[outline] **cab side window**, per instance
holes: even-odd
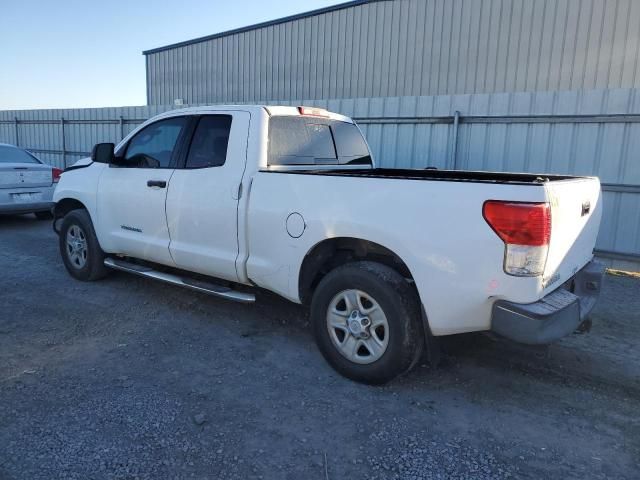
[[[226,160],[228,144],[232,119],[231,115],[206,115],[201,117],[195,130],[186,161],[185,168],[190,169],[198,168],[217,167],[224,165]]]
[[[156,122],[146,127],[135,135],[128,144],[125,155],[125,164],[130,167],[147,168],[167,168],[171,166],[173,154],[181,134],[187,122],[186,117],[175,117]]]

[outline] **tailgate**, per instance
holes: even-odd
[[[44,187],[52,185],[52,175],[50,167],[42,164],[0,164],[0,188]]]
[[[543,278],[543,283],[545,290],[553,290],[569,279],[592,258],[600,223],[602,211],[602,200],[599,180],[594,177],[549,182],[545,184],[546,191],[551,207],[551,235],[547,260]]]

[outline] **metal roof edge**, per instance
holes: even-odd
[[[281,18],[234,29],[214,34],[180,42],[143,51],[142,54],[146,56],[164,51],[182,47],[207,41],[236,34],[267,27],[314,16],[370,3],[373,3],[390,0],[354,0],[330,6]]]

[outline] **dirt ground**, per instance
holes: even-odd
[[[455,336],[446,341],[444,362],[438,369],[423,364],[410,374],[384,387],[367,387],[341,378],[327,365],[315,347],[304,309],[262,292],[255,305],[238,305],[118,272],[98,283],[74,282],[64,270],[50,224],[27,216],[0,219],[0,479],[129,479],[236,478],[240,479],[489,478],[640,478],[640,278],[608,275],[590,334],[575,335],[547,348],[526,348],[482,335]]]

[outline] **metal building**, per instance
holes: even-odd
[[[327,8],[146,51],[148,104],[172,104],[177,100],[187,103],[278,101],[284,100],[407,96],[532,91],[573,90],[604,88],[634,88],[640,86],[640,3],[636,0],[358,0]]]

